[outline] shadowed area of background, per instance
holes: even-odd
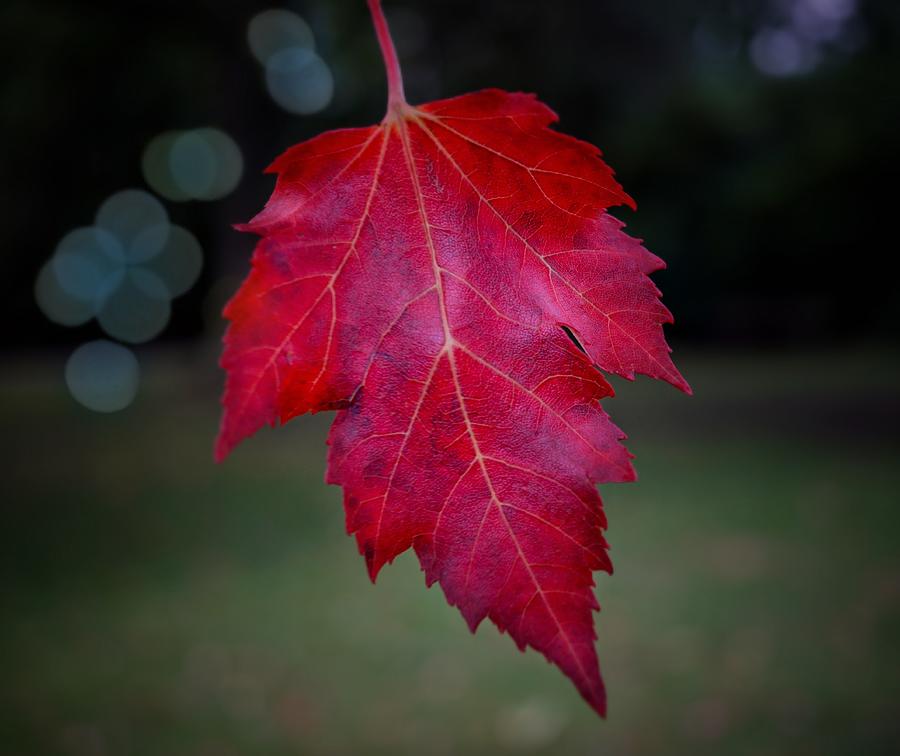
[[[363,1],[287,3],[306,24],[291,26],[289,49],[259,53],[273,38],[247,33],[265,4],[9,1],[1,9],[0,200],[4,215],[0,389],[4,491],[0,508],[0,750],[24,754],[465,753],[754,754],[889,754],[900,739],[900,536],[900,363],[892,179],[898,167],[900,5],[886,0],[448,2],[386,2],[412,103],[492,85],[536,92],[561,115],[560,130],[597,143],[640,209],[616,212],[670,267],[655,277],[678,321],[669,332],[693,399],[647,380],[614,382],[619,395],[605,407],[629,435],[640,481],[604,489],[616,575],[599,577],[598,648],[610,696],[609,721],[599,723],[558,672],[485,624],[474,638],[437,588],[426,590],[414,559],[405,554],[371,586],[352,540],[344,536],[340,491],[322,484],[328,414],[259,433],[221,467],[210,462],[222,379],[216,367],[221,306],[246,271],[253,240],[230,229],[259,210],[272,187],[261,171],[282,149],[326,129],[377,122],[384,111],[384,75]],[[101,290],[105,298],[156,275],[169,289],[155,322],[135,321],[126,307],[92,310],[70,328],[50,320],[42,272],[70,230],[91,225],[105,200],[132,186],[196,241],[177,248],[182,267],[143,258],[120,229]],[[163,149],[170,133],[171,188],[146,169],[151,143]],[[74,349],[101,338],[120,343],[97,364],[70,359]],[[202,184],[208,156],[231,156],[231,180]],[[97,394],[112,373],[131,381],[112,399]],[[111,407],[120,412],[94,413],[74,400]]]

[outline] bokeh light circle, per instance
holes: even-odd
[[[754,64],[764,74],[775,77],[784,77],[795,76],[807,73],[814,68],[817,61],[817,54],[814,48],[788,28],[765,28],[756,34],[750,43],[750,54]]]
[[[73,297],[88,302],[92,301],[95,294],[109,275],[123,265],[124,253],[122,246],[116,238],[106,230],[95,227],[85,227],[76,229],[67,234],[58,244],[51,262],[57,278],[63,289]]]
[[[142,161],[142,168],[146,182],[163,196],[175,201],[183,201],[194,199],[210,201],[222,198],[232,192],[237,186],[243,174],[243,155],[235,141],[223,131],[213,128],[202,128],[179,132],[164,132],[153,139],[146,147]]]
[[[196,131],[188,131],[181,134],[173,143],[169,157],[169,165],[172,176],[180,190],[192,198],[203,197],[211,190],[216,179],[217,161],[213,147]]]
[[[128,343],[142,343],[150,340],[163,331],[172,315],[167,286],[156,273],[139,267],[126,269],[118,286],[106,293],[98,307],[97,318],[100,325],[109,336]]]
[[[215,155],[216,163],[215,175],[211,185],[204,195],[196,195],[198,199],[213,200],[219,199],[231,193],[237,186],[243,174],[243,155],[237,143],[227,134],[219,129],[211,128],[202,128],[194,131],[209,147]]]
[[[126,262],[137,263],[150,259],[160,251],[165,241],[169,225],[168,215],[162,204],[152,195],[142,190],[128,189],[113,194],[100,206],[96,218],[96,225],[112,234],[121,242]]]
[[[65,369],[65,380],[70,393],[80,404],[94,411],[107,413],[121,410],[131,404],[137,392],[140,369],[136,358],[129,348],[104,340],[97,340],[83,345],[74,351],[67,361]]]
[[[73,296],[62,287],[51,260],[43,265],[36,279],[34,292],[35,298],[39,308],[50,321],[63,326],[72,327],[84,324],[94,316],[94,309],[92,301],[80,299]]]
[[[177,131],[166,131],[153,138],[146,147],[142,155],[141,165],[144,178],[147,183],[155,192],[172,201],[185,201],[192,198],[179,187],[172,173],[170,159],[173,146],[183,132]]]
[[[854,15],[857,10],[858,0],[806,0],[806,4],[815,12],[823,18],[844,21]]]
[[[196,281],[201,271],[203,260],[202,249],[195,236],[182,227],[172,225],[167,241],[160,253],[143,267],[157,276],[164,286],[168,298],[174,298],[187,292]]]
[[[262,65],[266,65],[272,56],[282,50],[293,48],[314,49],[314,38],[310,27],[302,17],[286,9],[270,9],[262,12],[254,16],[249,23],[247,34],[249,46],[253,54]]]
[[[333,94],[334,84],[331,69],[315,52],[307,48],[294,47],[278,51],[269,58],[266,65],[266,84],[270,95],[281,107],[290,112],[302,115],[307,115],[319,112],[330,104]]]

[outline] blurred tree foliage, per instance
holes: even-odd
[[[536,92],[560,114],[562,130],[599,144],[641,209],[616,213],[671,266],[656,277],[678,319],[674,340],[767,344],[885,340],[894,334],[900,309],[892,287],[898,267],[893,229],[900,115],[900,5],[893,0],[845,0],[854,13],[842,34],[821,47],[819,64],[803,75],[775,77],[761,73],[750,58],[751,42],[760,29],[782,26],[799,0],[517,0],[433,0],[427,3],[386,0],[404,67],[409,98],[415,102],[489,86]],[[140,155],[147,142],[162,130],[215,124],[234,135],[244,151],[246,175],[238,192],[220,203],[169,206],[174,220],[193,229],[204,244],[208,266],[195,292],[180,301],[165,339],[197,338],[212,327],[204,314],[220,304],[220,278],[243,273],[253,241],[229,228],[259,210],[272,185],[260,172],[284,147],[324,130],[380,120],[384,107],[384,76],[363,0],[310,0],[284,3],[311,22],[320,53],[335,72],[335,100],[321,115],[301,118],[282,112],[268,97],[244,36],[249,18],[270,3],[154,2],[7,0],[0,12],[3,64],[0,75],[0,126],[4,143],[0,191],[4,220],[2,300],[16,327],[2,330],[5,347],[69,341],[94,335],[95,324],[70,332],[47,323],[33,303],[32,286],[37,271],[66,230],[89,223],[101,199],[125,186],[142,186]]]

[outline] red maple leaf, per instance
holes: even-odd
[[[530,645],[560,667],[598,714],[605,713],[605,696],[595,650],[593,570],[612,571],[603,534],[606,522],[595,484],[635,479],[621,433],[599,405],[614,392],[597,368],[631,378],[639,372],[690,390],[670,360],[661,325],[672,321],[648,275],[664,264],[621,230],[624,225],[606,212],[611,205],[633,205],[593,146],[549,129],[557,116],[531,95],[488,90],[414,107],[404,99],[399,65],[378,0],[368,0],[389,76],[388,112],[379,126],[328,132],[288,150],[268,168],[279,176],[271,200],[246,229],[260,235],[249,276],[224,312],[230,322],[221,363],[228,373],[217,458],[222,459],[236,443],[262,426],[323,409],[340,409],[331,431],[327,481],[343,486],[348,531],[355,534],[373,581],[382,566],[413,546],[429,583],[439,582],[450,604],[458,606],[472,630],[487,616],[523,649]]]

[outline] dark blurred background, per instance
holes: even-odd
[[[247,270],[254,239],[231,228],[260,210],[273,185],[263,168],[286,147],[326,130],[380,121],[387,89],[364,0],[257,3],[6,0],[0,12],[0,203],[4,220],[0,386],[4,470],[0,538],[0,751],[19,754],[153,754],[324,753],[884,754],[896,752],[900,735],[900,515],[900,414],[895,177],[900,173],[900,4],[891,0],[609,0],[384,2],[413,104],[489,86],[535,92],[561,116],[559,129],[599,145],[640,209],[615,211],[670,267],[654,276],[677,320],[668,331],[677,362],[697,393],[689,399],[651,381],[621,382],[607,409],[629,434],[641,482],[605,490],[616,576],[600,579],[599,651],[611,697],[609,721],[598,723],[557,672],[485,626],[474,640],[436,588],[426,592],[413,558],[405,556],[372,587],[344,529],[339,491],[322,484],[328,416],[301,419],[252,439],[221,467],[210,462],[222,377],[216,367],[222,306]]]

